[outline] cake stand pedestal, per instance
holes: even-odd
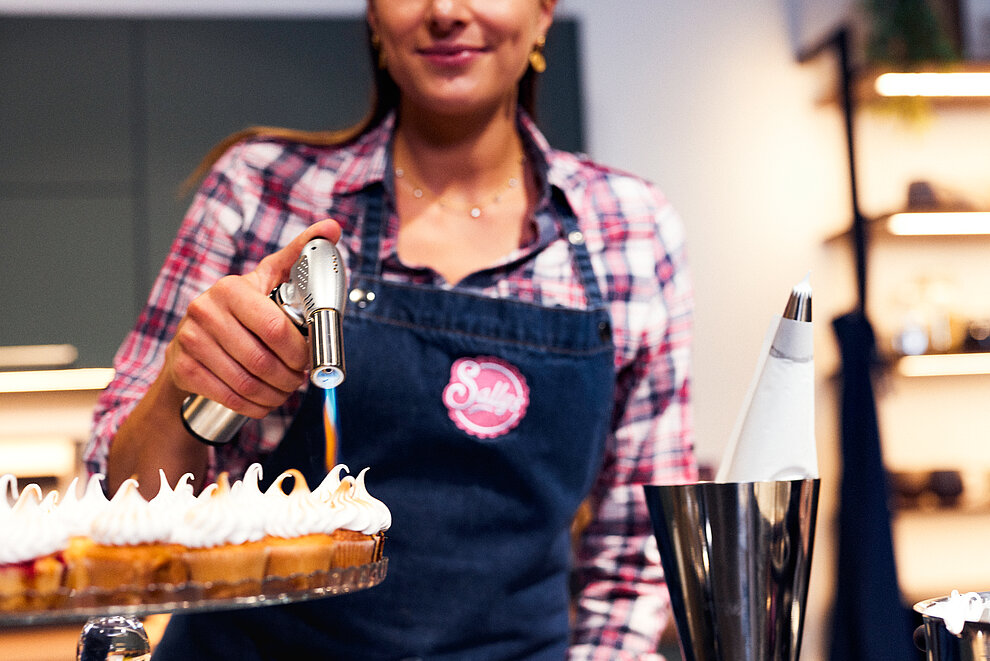
[[[149,661],[151,654],[150,642],[140,618],[116,615],[91,618],[83,628],[77,648],[77,661]]]

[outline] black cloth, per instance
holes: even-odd
[[[841,407],[842,478],[839,512],[837,584],[832,616],[831,661],[902,661],[919,658],[912,640],[913,627],[910,612],[902,602],[897,577],[891,529],[887,479],[883,461],[872,379],[872,371],[876,350],[873,330],[867,316],[857,311],[836,318],[832,323],[840,346],[842,367]]]

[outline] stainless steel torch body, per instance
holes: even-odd
[[[347,273],[336,245],[326,239],[316,238],[307,243],[292,268],[289,280],[274,289],[270,296],[308,338],[311,350],[310,380],[313,385],[324,389],[335,387],[343,382],[346,374],[343,343],[342,324],[347,288]],[[200,395],[190,395],[183,403],[181,413],[185,427],[193,436],[208,444],[221,445],[231,441],[248,418]]]

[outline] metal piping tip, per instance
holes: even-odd
[[[793,288],[787,303],[783,314],[783,318],[797,321],[812,322],[812,289],[810,283],[810,272],[804,279]]]
[[[323,308],[314,311],[309,318],[309,336],[311,348],[311,365],[310,380],[316,386],[325,389],[336,387],[345,380],[346,372],[344,360],[341,314],[333,308]]]

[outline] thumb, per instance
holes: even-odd
[[[283,248],[267,256],[260,261],[254,270],[245,276],[258,286],[258,291],[267,294],[276,286],[288,279],[291,269],[307,243],[314,238],[322,237],[336,243],[341,234],[341,229],[338,223],[332,219],[324,219],[308,227]]]

